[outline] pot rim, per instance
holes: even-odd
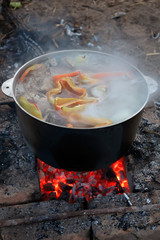
[[[104,128],[112,127],[118,125],[127,121],[131,119],[143,110],[148,101],[149,97],[149,91],[147,82],[144,76],[139,69],[138,69],[133,65],[127,62],[121,58],[104,52],[90,50],[84,49],[71,49],[69,50],[63,50],[50,52],[39,56],[32,59],[27,62],[18,69],[14,75],[12,85],[12,97],[17,105],[18,105],[18,107],[28,115],[45,124],[61,128],[76,130],[90,130],[90,129],[94,130]],[[108,56],[112,58],[118,59],[136,71],[143,80],[146,85],[147,91],[146,95],[146,99],[138,111],[136,112],[128,118],[122,121],[117,122],[110,125],[97,127],[81,128],[76,127],[72,128],[65,126],[60,125],[48,122],[46,122],[43,120],[37,118],[31,114],[29,113],[20,105],[15,96],[15,86],[14,86],[17,80],[20,76],[23,69],[27,68],[34,63],[40,62],[37,60],[41,59],[44,60],[44,59],[49,57],[55,54],[61,53],[65,53],[66,52],[82,52],[99,54]]]

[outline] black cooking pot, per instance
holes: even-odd
[[[134,67],[121,61],[113,56],[104,53],[82,50],[67,50],[65,51],[55,52],[43,55],[28,62],[19,69],[12,80],[9,80],[3,84],[2,88],[3,92],[10,91],[9,95],[12,95],[16,104],[18,117],[21,129],[25,139],[37,157],[41,160],[54,167],[62,169],[78,171],[89,171],[104,168],[110,165],[126,154],[132,143],[135,137],[136,132],[141,116],[144,107],[148,99],[148,87],[145,79],[141,73]],[[97,60],[99,65],[104,64],[102,59],[106,58],[109,61],[115,62],[115,69],[119,61],[124,66],[131,72],[132,72],[141,83],[141,90],[144,96],[141,101],[137,111],[125,120],[109,126],[92,128],[69,128],[45,122],[31,115],[22,108],[15,97],[15,87],[17,82],[24,71],[30,66],[36,63],[40,63],[46,59],[54,57],[55,58],[60,55],[66,56],[71,53],[75,55],[97,55]]]

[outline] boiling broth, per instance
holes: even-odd
[[[33,111],[27,111],[31,114],[36,109],[40,112],[42,117],[41,120],[50,123],[61,126],[77,128],[86,128],[106,126],[119,123],[128,119],[138,112],[143,106],[146,100],[146,91],[142,91],[147,88],[143,78],[133,67],[111,56],[99,53],[86,51],[68,51],[55,54],[38,65],[38,68],[28,71],[27,72],[22,79],[22,75],[16,84],[15,93],[16,99],[25,110],[29,109],[33,108]],[[51,100],[48,101],[47,94],[51,89],[55,89],[57,87],[56,82],[53,77],[64,74],[77,72],[80,71],[81,75],[74,76],[69,78],[74,86],[73,89],[69,86],[67,89],[65,86],[66,82],[61,83],[61,90],[59,93],[51,95]],[[56,109],[55,100],[60,99],[76,99],[77,102],[59,109]],[[24,107],[26,102],[22,105],[20,100],[22,97],[30,104],[27,109]],[[86,95],[82,96],[80,92],[72,91],[79,88],[80,89],[85,89]],[[83,100],[88,102],[82,105]],[[85,80],[82,76],[86,76]],[[33,114],[36,118],[38,116]]]

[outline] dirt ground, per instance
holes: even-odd
[[[46,52],[55,51],[65,49],[73,49],[82,48],[101,51],[121,56],[135,65],[145,74],[151,76],[159,81],[160,67],[159,63],[160,59],[160,0],[89,0],[87,1],[83,0],[79,1],[71,0],[67,1],[59,0],[27,0],[21,1],[21,8],[14,8],[9,5],[10,0],[1,0],[0,33],[0,59],[1,83],[7,78],[12,77],[14,73],[23,63],[36,56]]]

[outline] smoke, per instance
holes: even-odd
[[[107,22],[105,21],[103,28],[98,24],[99,12],[94,11],[94,18],[90,13],[88,19],[85,15],[89,6],[84,8],[80,16],[67,15],[63,14],[59,15],[59,11],[62,7],[58,5],[53,7],[54,13],[54,18],[50,18],[44,22],[39,22],[35,15],[30,15],[30,22],[31,30],[16,30],[14,35],[10,36],[10,40],[6,40],[7,51],[8,55],[7,56],[8,59],[13,59],[15,70],[29,60],[35,57],[48,52],[70,49],[82,49],[98,51],[108,53],[133,65],[140,69],[143,75],[147,77],[147,82],[152,81],[149,85],[149,91],[151,94],[149,99],[152,101],[153,99],[158,97],[159,91],[159,80],[153,72],[155,70],[150,61],[145,62],[145,53],[142,48],[140,48],[132,38],[125,39],[125,37],[118,26],[118,20],[112,19],[108,8],[108,15]],[[101,21],[106,19],[103,15]],[[105,33],[101,30],[105,28]],[[84,20],[86,17],[86,23]],[[98,26],[100,30],[98,32]]]

